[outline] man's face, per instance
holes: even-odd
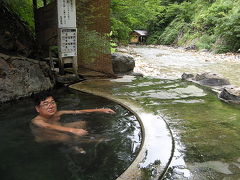
[[[41,101],[39,105],[35,107],[37,108],[36,109],[39,114],[40,115],[44,117],[49,117],[55,114],[57,110],[57,108],[55,100],[54,101],[53,97],[49,96],[51,97],[47,97],[45,100]]]

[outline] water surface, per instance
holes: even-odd
[[[169,125],[173,133],[175,144],[175,149],[172,162],[168,171],[164,178],[168,180],[176,179],[181,180],[189,179],[194,180],[229,180],[235,180],[240,178],[240,107],[221,102],[209,89],[178,79],[171,80],[167,79],[160,79],[151,77],[135,78],[125,76],[123,79],[111,80],[98,80],[82,83],[82,87],[79,83],[79,88],[85,88],[94,89],[98,88],[98,91],[105,92],[126,101],[130,101],[141,106],[147,112],[153,115],[154,121],[147,119],[153,126],[164,119]],[[149,150],[150,161],[144,164],[145,170],[147,171],[145,179],[153,179],[154,169],[154,161],[159,160],[161,164],[165,153],[160,149],[164,149],[169,139],[160,142],[154,141],[155,145],[147,147]],[[162,129],[153,129],[152,133],[158,135]],[[154,147],[159,146],[157,151]],[[157,165],[155,169],[157,172]]]
[[[234,85],[240,86],[240,82],[238,76],[240,72],[240,55],[231,56],[223,55],[219,54],[215,55],[208,52],[190,52],[179,49],[169,48],[162,48],[142,46],[131,46],[131,50],[135,53],[136,64],[135,71],[141,72],[145,75],[150,76],[157,76],[161,78],[170,79],[179,79],[183,73],[200,74],[207,72],[216,73],[225,78],[229,79],[230,83]]]
[[[129,166],[136,156],[139,150],[141,142],[141,130],[138,122],[136,118],[131,112],[119,105],[103,98],[63,88],[54,92],[59,109],[111,108],[117,112],[114,115],[93,113],[88,115],[66,115],[60,120],[64,122],[70,122],[78,120],[87,120],[89,134],[84,140],[74,144],[64,144],[42,143],[35,142],[29,127],[30,120],[36,115],[32,99],[29,98],[10,103],[2,104],[0,108],[0,140],[1,144],[0,149],[0,157],[1,161],[0,168],[0,180],[24,180],[28,179],[51,180],[74,180],[78,179],[111,180],[116,178]],[[86,153],[79,153],[74,150],[75,147],[83,148]]]

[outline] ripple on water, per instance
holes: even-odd
[[[180,156],[176,157],[177,161],[175,165],[169,179],[174,177],[177,179],[194,179],[201,180],[207,177],[214,179],[233,176],[235,178],[240,178],[236,174],[236,170],[239,174],[239,168],[235,166],[235,174],[228,174],[232,171],[229,165],[232,164],[232,159],[239,157],[239,146],[240,138],[238,128],[240,128],[239,117],[240,119],[239,109],[219,101],[216,96],[212,94],[208,91],[197,86],[191,83],[182,82],[181,80],[162,80],[148,77],[146,78],[135,79],[129,88],[119,87],[118,92],[121,92],[139,103],[147,109],[158,114],[160,113],[169,124],[174,133],[176,133],[176,151],[181,151]],[[178,165],[179,159],[182,159],[184,167],[179,168]],[[180,141],[183,146],[178,146]]]
[[[214,94],[207,90],[194,85],[193,83],[189,83],[179,80],[170,80],[147,77],[139,77],[130,82],[114,85],[114,89],[108,88],[111,93],[127,100],[132,100],[146,110],[157,117],[164,117],[164,120],[169,124],[175,138],[175,154],[168,175],[165,179],[176,179],[180,180],[191,179],[198,180],[209,179],[222,179],[226,178],[239,179],[239,167],[233,164],[235,163],[240,164],[237,160],[239,158],[240,136],[239,132],[240,126],[240,120],[239,106],[233,106],[221,102]],[[162,142],[156,142],[160,149],[164,148],[164,141]],[[146,120],[155,126],[156,121],[152,121],[153,117],[151,117]],[[153,173],[158,173],[153,170],[158,163],[156,160],[155,165],[152,161]],[[229,164],[228,170],[236,174],[227,174],[227,165],[223,163]],[[157,153],[153,146],[152,153]],[[219,167],[223,169],[226,174],[220,171]],[[152,129],[149,133],[155,133]]]

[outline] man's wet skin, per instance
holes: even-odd
[[[53,97],[51,96],[50,96],[43,100],[37,105],[35,107],[38,114],[31,122],[31,128],[34,135],[35,135],[36,141],[41,142],[47,141],[56,142],[67,142],[78,141],[82,139],[80,137],[88,134],[89,133],[85,130],[87,125],[85,121],[78,121],[70,123],[61,123],[60,120],[61,115],[66,114],[81,114],[86,113],[97,112],[111,114],[115,113],[113,110],[109,109],[97,109],[75,110],[69,110],[57,111],[57,106],[55,101]]]

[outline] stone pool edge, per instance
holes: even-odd
[[[141,126],[142,136],[142,141],[140,149],[137,156],[127,169],[115,180],[127,180],[125,179],[132,180],[139,180],[143,178],[143,173],[140,167],[141,162],[143,161],[145,156],[146,150],[145,146],[147,146],[146,143],[146,139],[150,139],[145,137],[150,136],[146,134],[145,126],[141,116],[142,109],[139,107],[123,99],[118,98],[115,96],[111,95],[108,93],[102,92],[98,89],[93,89],[85,87],[78,88],[78,85],[82,84],[82,82],[79,82],[68,87],[82,92],[91,94],[105,98],[115,102],[121,105],[133,113],[137,118]],[[175,145],[173,135],[169,126],[166,121],[162,119],[164,122],[167,128],[168,132],[168,134],[171,138],[171,152],[169,156],[168,157],[168,162],[162,167],[157,170],[158,171],[157,176],[153,178],[156,179],[162,179],[168,169],[173,157]]]

